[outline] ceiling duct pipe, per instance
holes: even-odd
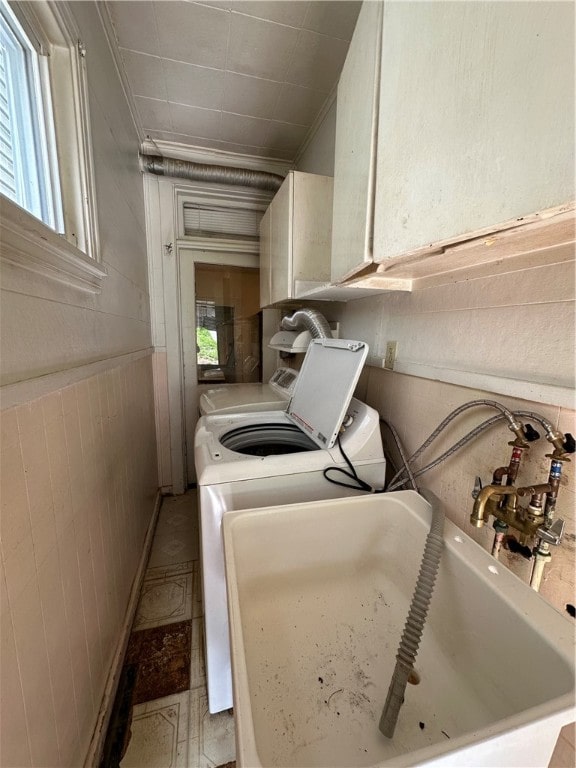
[[[277,192],[284,180],[282,176],[267,172],[247,169],[205,164],[168,158],[160,156],[140,155],[140,165],[142,171],[157,175],[181,178],[191,181],[198,181],[263,189]]]
[[[307,308],[295,311],[291,316],[284,317],[281,322],[281,328],[284,330],[308,330],[313,338],[332,338],[332,333],[328,322],[324,316],[317,310]]]

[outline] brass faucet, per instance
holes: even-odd
[[[470,517],[470,523],[477,528],[483,527],[488,521],[490,515],[497,516],[498,509],[505,497],[511,496],[513,506],[516,506],[517,498],[516,500],[517,489],[512,486],[505,486],[494,484],[482,488],[475,500],[472,513]]]
[[[555,502],[559,484],[559,472],[556,477],[551,473],[547,483],[517,488],[515,484],[523,452],[529,446],[521,429],[516,435],[516,439],[508,444],[513,448],[509,464],[498,468],[493,472],[492,484],[482,488],[476,498],[469,523],[478,528],[484,526],[492,515],[500,525],[501,530],[506,530],[508,526],[518,531],[523,542],[535,535],[546,518],[551,517],[551,501]],[[547,455],[557,463],[568,460],[566,446],[563,442],[563,435],[550,429],[546,439],[554,445],[554,453]],[[530,502],[526,508],[521,507],[518,502],[519,497],[530,496]],[[528,439],[531,443],[538,435],[534,430]],[[546,507],[543,508],[543,497],[546,497]],[[506,476],[506,485],[501,484]]]
[[[470,523],[477,528],[484,526],[491,515],[505,526],[509,526],[519,532],[523,538],[529,538],[535,535],[537,530],[544,520],[544,514],[541,507],[531,504],[525,509],[518,505],[518,497],[526,495],[532,488],[519,488],[512,486],[504,486],[493,484],[484,487],[476,498],[470,518]]]
[[[509,465],[496,468],[491,484],[482,488],[476,496],[470,520],[471,524],[478,528],[483,527],[492,515],[495,519],[493,525],[496,531],[492,554],[497,557],[508,527],[518,530],[520,545],[525,546],[529,539],[535,539],[536,546],[528,556],[534,555],[534,564],[530,584],[535,590],[539,588],[544,566],[550,559],[549,547],[560,543],[563,534],[564,520],[554,520],[555,510],[563,463],[570,460],[567,455],[575,452],[576,446],[574,439],[570,434],[563,435],[546,422],[547,440],[553,445],[554,451],[546,457],[551,459],[548,482],[520,487],[515,486],[523,451],[529,446],[521,433],[516,433],[516,439],[509,443],[513,449]],[[522,508],[519,503],[520,497],[530,497],[528,505]],[[535,438],[526,431],[526,437],[530,442]],[[501,484],[506,476],[506,485]]]

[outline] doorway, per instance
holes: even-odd
[[[195,302],[197,361],[197,376],[199,384],[257,382],[261,380],[261,314],[259,306],[259,270],[251,267],[205,264],[196,262],[195,267]]]
[[[181,330],[183,377],[183,395],[186,461],[186,472],[189,484],[195,480],[194,451],[194,434],[199,414],[198,401],[203,388],[237,383],[261,381],[262,373],[262,317],[259,294],[259,259],[257,254],[193,249],[182,246],[179,250],[179,279],[181,302]]]

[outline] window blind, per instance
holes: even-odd
[[[188,202],[183,205],[184,236],[203,234],[210,236],[214,235],[258,239],[260,221],[263,215],[263,211],[250,209],[209,206]]]
[[[17,185],[15,172],[14,155],[13,130],[9,104],[8,79],[8,74],[7,70],[8,64],[6,48],[2,41],[0,45],[0,191],[13,200],[17,200]]]

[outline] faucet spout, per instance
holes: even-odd
[[[495,510],[498,503],[503,496],[516,495],[517,489],[513,486],[489,485],[482,489],[475,500],[472,513],[470,517],[470,522],[474,527],[481,528],[487,523],[490,514],[494,514],[493,510]]]

